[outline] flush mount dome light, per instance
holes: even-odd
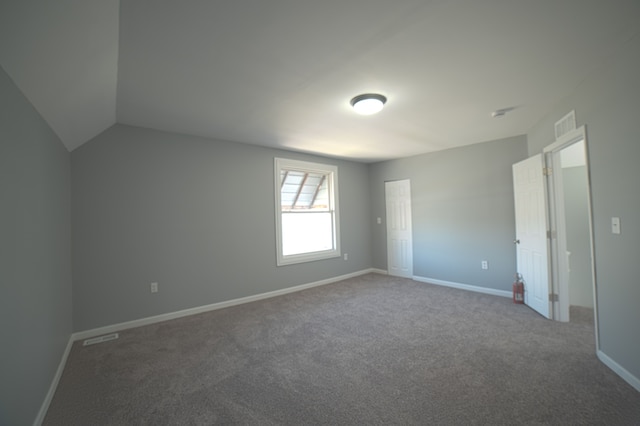
[[[503,117],[508,113],[514,110],[517,107],[506,107],[508,108],[503,108],[496,110],[491,113],[491,116],[494,118],[499,118]]]
[[[385,96],[378,94],[364,94],[356,96],[352,99],[350,103],[356,112],[362,115],[369,115],[374,114],[382,110],[383,107],[387,100]]]

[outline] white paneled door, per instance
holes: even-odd
[[[548,269],[547,221],[546,210],[545,182],[543,172],[544,164],[542,155],[540,154],[513,165],[514,192],[515,202],[517,266],[518,271],[522,276],[525,286],[525,303],[545,317],[550,318],[550,285]]]
[[[412,237],[411,206],[411,199],[410,180],[400,180],[385,183],[386,210],[387,220],[387,267],[389,275],[411,278],[413,277],[413,260]]]

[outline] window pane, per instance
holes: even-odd
[[[287,159],[275,158],[275,175],[277,250],[277,262],[278,266],[340,257],[340,242],[338,200],[338,170],[337,166]]]
[[[321,251],[329,250],[333,249],[333,231],[332,218],[333,214],[331,212],[313,213],[286,213],[282,212],[282,250],[284,256]]]
[[[317,209],[329,209],[328,203],[329,199],[327,182],[329,177],[327,174],[317,172],[290,170],[283,169],[281,172],[281,186],[280,190],[281,198],[282,211]]]

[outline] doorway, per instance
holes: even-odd
[[[412,235],[411,204],[411,194],[410,179],[385,182],[385,196],[387,223],[387,267],[389,275],[409,278],[413,278],[413,258]]]
[[[597,307],[591,208],[586,132],[583,126],[563,135],[537,155],[514,165],[514,189],[516,217],[516,246],[519,272],[527,271],[523,275],[525,282],[525,303],[546,317],[558,321],[569,322],[571,306],[593,310],[593,320],[597,325]],[[534,237],[538,238],[536,246],[530,240]],[[539,240],[542,234],[544,242]],[[596,343],[598,338],[596,326]],[[548,260],[548,268],[544,267]]]
[[[582,127],[568,133],[551,145],[544,149],[547,163],[553,171],[548,180],[550,205],[549,215],[551,228],[555,237],[550,240],[554,290],[559,296],[554,308],[554,319],[561,321],[570,321],[572,312],[581,315],[595,311],[595,286],[593,256],[589,171],[585,129]]]

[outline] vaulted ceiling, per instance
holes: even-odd
[[[423,153],[526,133],[554,104],[578,88],[587,75],[605,65],[623,44],[638,34],[640,27],[640,2],[636,0],[268,0],[56,0],[3,0],[0,5],[0,64],[71,151],[114,124],[121,123],[224,140],[302,151],[362,161],[374,161]],[[383,111],[375,116],[359,116],[350,109],[350,98],[365,92],[383,93],[389,100]],[[500,119],[490,117],[492,110],[515,108]]]

